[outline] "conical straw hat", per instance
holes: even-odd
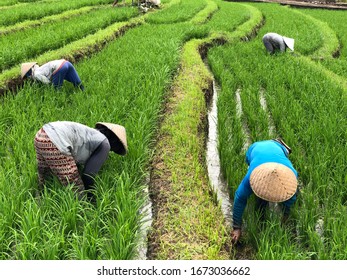
[[[23,78],[30,69],[36,64],[38,63],[36,62],[29,62],[27,63],[23,63],[21,66],[21,77]]]
[[[253,191],[257,196],[267,201],[272,202],[282,202],[287,200],[291,198],[295,193],[297,189],[297,180],[296,176],[292,170],[284,165],[277,163],[272,162],[266,163],[260,165],[253,170],[250,177],[250,184]]]
[[[125,155],[127,152],[127,147],[126,132],[125,128],[123,126],[111,123],[99,122],[97,123],[96,124],[96,128],[100,128],[98,127],[103,126],[107,128],[113,132],[118,139],[119,139],[123,146],[122,151],[118,154],[123,155]]]
[[[283,39],[286,45],[290,50],[294,51],[294,39],[286,37],[283,36]]]

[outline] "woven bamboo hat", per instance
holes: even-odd
[[[38,63],[36,62],[27,62],[29,63],[25,63],[21,64],[21,77],[23,78],[32,67],[36,64]]]
[[[286,166],[282,164],[271,162],[260,165],[253,170],[250,177],[250,184],[253,191],[260,198],[270,202],[282,202],[287,200],[291,198],[295,193],[297,189],[297,180],[296,176],[292,170]]]
[[[286,45],[290,50],[294,51],[294,41],[296,41],[292,38],[290,38],[283,36],[283,39]]]
[[[120,125],[115,124],[111,123],[99,122],[97,123],[96,124],[96,128],[106,127],[107,128],[112,132],[113,132],[115,136],[119,139],[122,145],[122,148],[120,152],[119,153],[120,155],[124,155],[127,153],[128,147],[127,149],[126,131],[124,127]]]

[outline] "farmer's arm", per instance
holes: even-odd
[[[35,73],[33,76],[34,79],[39,81],[45,84],[49,84],[50,82],[50,80],[45,76],[39,73]]]
[[[252,152],[254,148],[257,144],[258,143],[253,143],[248,149],[246,153],[245,162],[246,160],[247,165],[250,165],[250,163],[252,160]]]
[[[249,184],[249,175],[247,172],[247,174],[239,186],[235,194],[234,200],[233,217],[233,230],[231,236],[232,234],[232,242],[237,242],[239,239],[241,235],[242,217],[249,197],[252,193],[252,191]]]
[[[249,197],[252,193],[252,191],[249,182],[249,178],[248,174],[247,174],[242,181],[235,193],[233,209],[233,228],[241,228],[242,222],[242,217]]]

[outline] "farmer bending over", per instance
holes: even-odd
[[[79,87],[83,92],[84,87],[73,65],[68,61],[64,59],[57,60],[51,61],[39,67],[36,62],[30,62],[21,64],[21,78],[30,78],[35,81],[39,81],[45,84],[53,84],[55,88],[60,88],[65,80],[72,83],[75,87]]]
[[[262,215],[269,202],[282,202],[284,219],[285,221],[289,216],[290,208],[296,199],[297,183],[297,173],[288,157],[292,150],[284,143],[282,139],[278,138],[276,139],[256,142],[251,145],[247,151],[246,156],[246,162],[249,166],[248,171],[235,193],[233,212],[233,222],[232,241],[237,242],[241,235],[242,216],[248,199],[253,192],[257,197],[256,206]]]
[[[287,48],[288,48],[293,51],[294,51],[294,39],[282,36],[276,33],[268,33],[263,36],[262,40],[264,44],[265,47],[270,54],[274,54],[276,50],[280,50],[281,52],[285,52]]]
[[[127,153],[126,131],[124,127],[116,124],[99,122],[96,125],[95,129],[76,122],[62,121],[47,123],[38,131],[35,137],[34,142],[38,167],[39,187],[42,188],[49,171],[56,175],[63,185],[72,184],[80,197],[82,197],[83,191],[91,189],[94,184],[94,178],[107,158],[108,154],[110,150],[117,154],[124,155]],[[81,176],[80,176],[77,165],[78,164],[85,165]],[[89,198],[93,198],[89,192],[88,194]]]
[[[161,2],[160,0],[148,0],[147,2],[149,3],[151,7],[157,7],[158,8],[160,6]]]

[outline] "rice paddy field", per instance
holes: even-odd
[[[143,12],[129,0],[124,0],[112,8],[113,1],[102,0],[0,0],[0,260],[119,260],[142,259],[216,260],[227,259],[287,260],[342,260],[347,258],[347,10],[303,9],[271,3],[237,2],[217,0],[162,0],[160,8]],[[231,228],[222,213],[221,204],[211,186],[206,165],[207,115],[213,93],[218,95],[218,149],[222,174],[231,200],[247,169],[244,153],[251,142],[281,137],[294,149],[290,158],[299,175],[299,194],[288,222],[283,224],[275,206],[269,208],[265,222],[260,222],[255,212],[254,198],[249,199],[245,213],[241,241],[236,245],[231,243]],[[96,178],[95,192],[96,204],[76,198],[70,186],[63,187],[55,177],[47,182],[43,193],[39,196],[34,137],[43,124],[58,120],[75,121],[92,127],[99,121],[117,123],[126,127],[129,152],[124,158],[111,153]],[[84,93],[67,83],[60,89],[20,80],[20,64],[34,60],[41,64],[62,57],[73,63],[85,87]],[[268,55],[262,43],[262,36],[268,32],[275,32],[295,39],[295,51]],[[149,199],[152,203],[148,213],[143,210]],[[143,233],[143,224],[149,221],[151,225]],[[217,92],[213,91],[213,83],[217,84]]]

